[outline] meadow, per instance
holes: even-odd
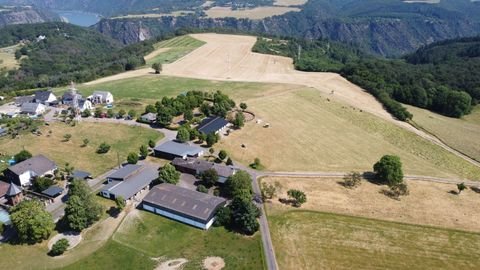
[[[205,42],[196,39],[190,36],[186,35],[187,36],[181,36],[171,39],[160,42],[154,45],[155,51],[151,54],[145,57],[148,67],[154,63],[159,63],[166,64],[174,62],[184,56],[188,54],[195,49],[205,44]],[[156,51],[159,52],[161,53],[156,53]]]
[[[13,69],[18,67],[19,65],[18,61],[15,58],[15,52],[19,46],[15,44],[15,46],[6,47],[4,48],[0,48],[0,69],[4,68],[8,70]]]
[[[291,211],[276,211],[268,208],[270,229],[278,263],[280,269],[351,269],[354,264],[356,269],[478,269],[480,265],[478,258],[480,246],[480,234],[461,231],[414,225],[319,212],[297,210]]]

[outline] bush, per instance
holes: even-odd
[[[198,185],[196,190],[199,192],[206,193],[208,193],[208,189],[203,185]]]
[[[29,151],[25,150],[22,150],[14,156],[14,159],[16,163],[18,163],[28,159],[32,157],[32,155]]]
[[[293,204],[293,206],[298,207],[299,207],[304,203],[307,201],[306,194],[303,192],[299,190],[291,189],[292,190],[288,190],[287,193],[290,198],[292,198]]]
[[[61,255],[68,249],[69,245],[69,243],[67,239],[60,239],[53,245],[51,250],[50,251],[50,255],[53,256],[57,256]]]
[[[110,145],[104,142],[100,144],[97,150],[97,153],[102,154],[109,152],[109,151],[111,147]]]
[[[127,157],[127,162],[130,164],[135,164],[139,161],[137,160],[139,159],[137,154],[135,153],[129,153]]]
[[[353,188],[358,187],[361,183],[361,179],[362,177],[360,173],[356,172],[352,172],[344,176],[344,181],[343,183],[345,187],[349,188]]]

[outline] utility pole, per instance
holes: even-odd
[[[120,169],[121,168],[120,159],[119,153],[117,150],[117,160],[118,168]]]

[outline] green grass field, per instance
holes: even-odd
[[[14,155],[24,148],[34,154],[43,154],[55,161],[59,167],[63,167],[67,161],[77,169],[89,171],[95,176],[105,172],[117,165],[117,151],[121,161],[125,160],[129,152],[139,152],[139,147],[143,144],[147,144],[150,139],[156,141],[164,137],[160,132],[141,127],[135,127],[117,124],[95,123],[88,123],[84,122],[78,124],[74,127],[61,123],[52,124],[41,128],[43,135],[37,136],[31,134],[23,135],[16,139],[12,139],[8,136],[0,139],[0,152],[8,156]],[[96,148],[104,141],[111,145],[111,150],[106,154],[96,154]],[[65,142],[63,136],[70,133],[72,136],[71,141]],[[87,147],[82,147],[84,137],[90,141]],[[51,129],[52,133],[48,133]]]
[[[180,36],[172,39],[160,42],[154,45],[155,49],[166,48],[170,49],[157,55],[152,58],[147,60],[147,65],[151,65],[154,63],[159,63],[166,64],[171,63],[177,60],[186,55],[197,48],[205,44],[205,42],[196,39],[189,36]]]
[[[8,70],[13,69],[19,66],[19,62],[15,59],[15,52],[19,45],[15,45],[15,46],[6,47],[4,48],[0,48],[0,69],[4,68]]]
[[[201,269],[203,259],[210,256],[222,257],[226,265],[225,269],[263,269],[262,251],[260,235],[256,235],[252,237],[245,237],[226,231],[222,228],[212,228],[208,231],[200,230],[141,210],[138,214],[126,218],[121,226],[108,243],[91,256],[67,267],[64,269],[153,269],[157,263],[154,259],[160,258],[164,261],[171,259],[184,258],[189,260],[184,269]]]
[[[428,132],[433,134],[439,138],[451,147],[479,161],[480,161],[480,108],[478,105],[471,114],[460,119],[447,117],[434,113],[430,111],[411,106],[407,106],[408,110],[414,115],[413,120],[415,124]]]
[[[480,234],[429,227],[419,226],[326,213],[294,210],[296,211],[270,213],[269,217],[270,229],[278,263],[280,269],[410,269],[480,269],[480,262],[477,258],[480,254]]]

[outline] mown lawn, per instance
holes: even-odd
[[[118,124],[96,123],[91,123],[81,122],[74,127],[61,123],[55,123],[48,126],[41,126],[42,135],[38,136],[31,134],[23,135],[16,139],[12,139],[8,136],[0,139],[0,152],[8,156],[14,155],[24,148],[34,154],[43,154],[56,162],[58,166],[62,168],[67,161],[77,169],[91,172],[95,176],[99,175],[116,166],[118,162],[117,152],[121,161],[125,160],[129,152],[139,152],[139,147],[143,144],[147,144],[150,139],[157,141],[163,138],[163,134],[157,131],[141,127],[137,127]],[[106,154],[96,154],[97,147],[103,142],[111,145],[110,151]],[[72,134],[70,141],[64,141],[64,134]],[[86,147],[82,147],[84,138],[89,139],[89,143]]]
[[[469,156],[480,162],[480,108],[478,105],[471,114],[460,119],[443,116],[427,110],[411,106],[407,106],[408,110],[414,115],[413,122],[418,126],[433,134],[442,140],[448,145]]]
[[[153,269],[157,263],[154,259],[162,258],[161,261],[179,258],[185,258],[189,260],[184,269],[201,269],[203,260],[207,257],[212,256],[222,257],[225,261],[226,265],[225,269],[263,269],[261,239],[259,234],[252,237],[245,237],[227,231],[222,228],[212,228],[208,231],[200,230],[141,210],[139,213],[126,218],[120,228],[106,245],[89,257],[65,268],[66,269]]]
[[[159,63],[166,64],[174,62],[199,47],[205,44],[205,42],[196,39],[187,35],[183,36],[176,37],[172,39],[160,42],[154,45],[155,49],[165,48],[169,48],[168,50],[157,55],[152,58],[147,60],[148,67],[154,63]]]
[[[404,224],[326,213],[294,210],[289,212],[278,212],[269,214],[270,229],[280,270],[281,269],[407,269],[480,269],[480,263],[480,234],[467,232]]]

